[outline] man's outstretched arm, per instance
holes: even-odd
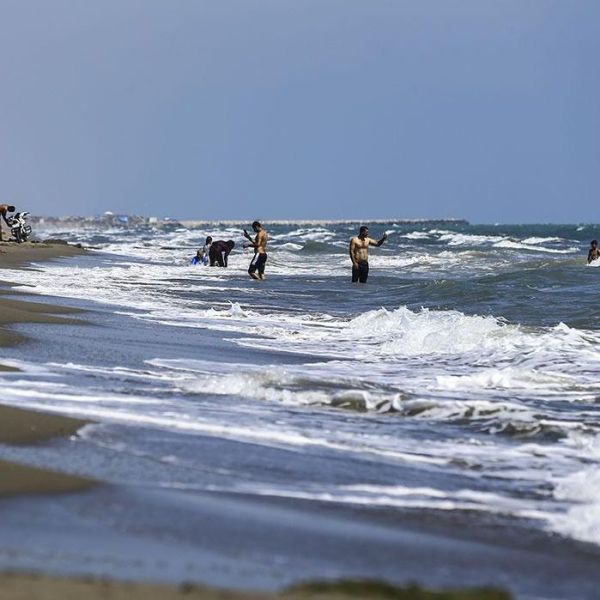
[[[369,245],[371,245],[379,247],[384,243],[388,236],[387,233],[384,233],[381,239],[377,241],[373,240],[374,239],[369,238]]]

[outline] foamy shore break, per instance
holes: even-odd
[[[345,581],[333,583],[309,583],[293,587],[276,594],[226,591],[188,583],[175,586],[152,583],[138,583],[111,581],[86,577],[61,577],[39,573],[0,572],[0,599],[5,600],[21,600],[28,598],[39,600],[111,599],[116,600],[168,600],[178,598],[205,600],[274,600],[284,598],[290,600],[344,600],[354,598],[394,598],[398,600],[510,600],[510,595],[504,591],[492,589],[460,590],[432,592],[416,586],[398,587],[376,582]],[[0,445],[8,446],[42,444],[58,437],[68,438],[75,435],[89,421],[0,405]],[[63,494],[82,492],[103,483],[81,475],[58,472],[29,465],[0,460],[0,499],[22,495]],[[81,324],[86,322],[74,316],[84,312],[78,309],[27,300],[15,299],[10,282],[2,279],[0,283],[0,345],[5,346],[21,342],[25,337],[10,330],[10,325],[29,322],[42,323]],[[72,246],[60,241],[48,241],[19,244],[0,242],[0,268],[13,269],[26,268],[29,263],[84,254],[85,250],[79,246]],[[0,371],[17,371],[13,366],[0,365]]]

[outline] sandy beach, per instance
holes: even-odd
[[[0,444],[34,444],[43,442],[54,437],[73,435],[87,422],[56,415],[51,415],[4,406],[0,406]],[[87,489],[94,483],[88,479],[11,462],[0,460],[0,495],[71,492]],[[11,290],[7,289],[9,282],[0,282],[0,344],[7,345],[19,342],[23,336],[10,330],[10,324],[31,323],[58,323],[81,322],[57,315],[76,314],[80,310],[37,302],[18,300],[11,297]],[[10,268],[21,267],[33,261],[46,260],[66,256],[72,256],[84,252],[81,248],[61,243],[28,243],[18,244],[3,242],[0,246],[0,268]],[[10,366],[0,365],[0,370],[7,372],[19,370]]]
[[[0,242],[0,268],[12,268],[30,263],[35,261],[50,260],[56,258],[80,255],[86,251],[80,246],[68,244],[62,240],[56,239],[49,239],[41,242],[27,242],[19,244],[5,241]]]
[[[54,306],[44,303],[15,300],[10,297],[14,292],[8,288],[11,282],[0,280],[0,345],[8,345],[16,343],[22,339],[21,335],[9,329],[8,325],[22,323],[70,323],[70,318],[62,315],[72,315],[82,312],[76,309],[59,306]],[[30,242],[19,244],[7,242],[0,242],[0,269],[30,268],[29,263],[83,254],[84,250],[80,247],[69,245],[58,240],[42,242]]]
[[[27,411],[0,405],[0,444],[30,444],[39,443],[55,437],[72,435],[86,423],[76,419]],[[85,489],[92,485],[92,481],[84,478],[0,460],[0,495],[20,494],[72,492]],[[12,324],[32,322],[43,323],[67,323],[72,321],[58,314],[73,314],[82,311],[42,303],[17,300],[10,297],[10,290],[6,289],[8,282],[4,282],[0,289],[0,343],[6,345],[19,342],[23,337],[7,328]],[[64,244],[50,243],[31,243],[17,244],[5,242],[0,244],[0,268],[13,268],[22,266],[32,261],[45,260],[82,253],[83,249]],[[13,367],[0,365],[1,371],[16,371]]]
[[[374,600],[511,600],[511,596],[505,592],[492,589],[429,591],[417,586],[398,587],[372,582],[309,583],[293,587],[276,594],[264,593],[247,593],[216,589],[194,584],[184,583],[178,586],[154,585],[126,582],[118,582],[85,578],[55,578],[32,574],[8,573],[0,576],[0,595],[3,600],[79,600],[83,598],[89,599],[130,600],[175,600],[183,598],[194,600],[355,600],[367,598]]]

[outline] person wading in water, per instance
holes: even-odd
[[[251,277],[256,280],[262,280],[265,278],[264,273],[267,256],[266,248],[268,240],[268,234],[259,221],[254,221],[252,224],[252,228],[256,235],[254,241],[244,228],[243,233],[244,237],[249,240],[249,243],[243,245],[246,247],[254,247],[255,253],[248,269],[248,272]]]
[[[368,256],[368,250],[369,246],[375,246],[380,247],[388,237],[386,232],[378,242],[368,237],[369,231],[367,226],[361,226],[359,232],[358,236],[353,237],[350,242],[349,249],[349,253],[352,264],[352,282],[366,283],[369,271]]]

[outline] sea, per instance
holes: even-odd
[[[79,325],[15,325],[29,340],[16,348],[0,348],[0,362],[20,368],[19,373],[2,373],[2,403],[83,418],[93,422],[72,438],[31,447],[0,446],[0,457],[89,476],[106,483],[90,492],[57,498],[22,498],[2,501],[0,567],[180,582],[187,579],[229,587],[275,589],[304,579],[378,578],[397,583],[415,581],[429,586],[496,585],[510,589],[517,598],[599,598],[600,576],[600,269],[586,263],[587,251],[600,225],[477,225],[443,222],[391,222],[366,222],[374,239],[389,234],[382,247],[371,247],[368,283],[352,284],[348,245],[361,222],[264,223],[270,237],[265,281],[253,281],[246,272],[253,252],[242,248],[244,223],[204,223],[193,227],[38,230],[37,237],[58,237],[90,248],[84,256],[54,260],[4,274],[17,294],[85,309]],[[206,236],[236,242],[227,269],[190,264]]]

